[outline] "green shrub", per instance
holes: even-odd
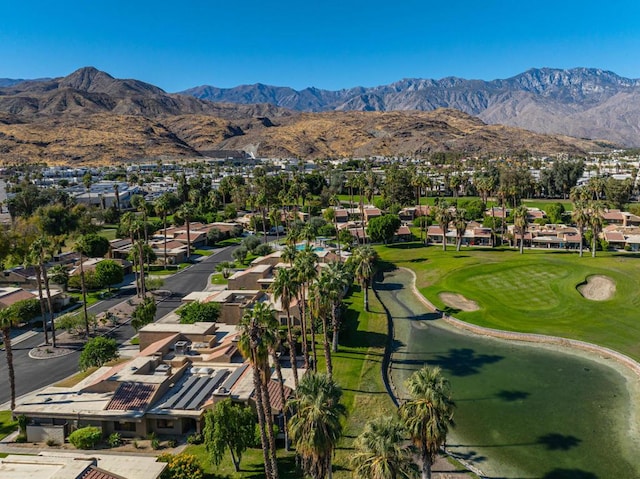
[[[46,445],[50,447],[60,446],[59,445],[59,443],[54,439],[52,438],[50,438],[46,440]]]
[[[27,442],[27,438],[26,434],[22,433],[19,433],[15,440],[16,443],[23,443]]]
[[[151,447],[153,450],[157,450],[160,449],[160,442],[158,438],[155,437],[151,439]]]
[[[116,432],[114,432],[109,436],[107,441],[110,447],[114,448],[119,446],[122,445],[122,438],[120,434]]]
[[[177,440],[173,439],[171,439],[167,441],[167,446],[170,448],[175,448],[177,445]]]
[[[203,437],[201,433],[195,433],[193,434],[187,438],[187,443],[190,444],[195,445],[202,444],[203,440]]]
[[[88,426],[77,430],[70,434],[68,438],[69,442],[78,449],[92,449],[99,443],[102,437],[102,431],[99,427]]]
[[[157,461],[167,462],[168,466],[162,474],[161,479],[202,479],[204,474],[196,456],[182,453],[177,455],[166,454],[159,457]]]

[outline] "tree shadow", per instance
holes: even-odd
[[[403,289],[403,285],[399,283],[378,283],[375,285],[375,289],[379,291],[392,291],[399,290]]]
[[[454,454],[455,458],[463,460],[470,463],[479,463],[483,462],[487,460],[486,456],[479,455],[476,451],[471,450],[466,452],[455,452]]]
[[[541,479],[598,479],[598,476],[590,472],[578,469],[563,469],[557,468],[544,475]]]
[[[509,390],[502,390],[494,395],[506,402],[513,402],[526,399],[531,394],[525,391]]]
[[[578,446],[583,440],[571,435],[564,435],[557,433],[550,433],[538,438],[537,442],[545,446],[547,450],[556,451],[566,451]]]
[[[486,365],[492,364],[504,359],[504,356],[483,354],[477,354],[473,349],[467,348],[455,348],[449,350],[447,355],[437,355],[435,358],[424,361],[428,364],[439,367],[453,375],[461,377],[480,373],[480,369]]]
[[[377,273],[375,279],[377,282],[379,277],[380,279],[380,273],[387,272],[389,272],[397,270],[397,266],[393,263],[386,261],[382,260],[378,260],[376,263],[376,268],[378,275]]]
[[[408,261],[411,263],[421,263],[429,260],[426,258],[415,258]]]
[[[419,242],[407,242],[403,243],[397,243],[388,245],[385,247],[392,249],[413,249],[426,248],[426,247],[423,243]]]

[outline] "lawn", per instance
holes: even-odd
[[[12,419],[11,411],[7,410],[5,411],[0,411],[0,439],[2,439],[16,430],[17,430],[17,422]]]
[[[211,284],[222,285],[224,285],[228,284],[228,279],[224,278],[222,273],[215,273],[211,275]]]
[[[117,227],[115,226],[105,226],[97,233],[100,235],[105,237],[109,240],[112,240],[117,238]]]
[[[583,340],[615,349],[636,359],[640,359],[640,325],[636,319],[640,302],[636,289],[640,278],[640,259],[634,255],[600,252],[595,259],[587,255],[581,259],[577,253],[526,250],[522,256],[516,250],[500,249],[465,249],[458,253],[452,247],[445,252],[438,246],[422,247],[418,242],[387,247],[378,247],[381,258],[389,268],[393,264],[410,268],[416,272],[419,291],[439,308],[450,312],[460,319],[483,326],[513,331],[547,334]],[[610,301],[593,301],[585,299],[575,288],[592,275],[604,275],[616,282],[616,293]],[[445,305],[438,295],[444,292],[458,293],[479,304],[480,310],[473,312],[458,311]]]

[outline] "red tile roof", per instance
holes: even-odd
[[[282,411],[283,406],[282,401],[280,394],[280,384],[274,377],[269,381],[268,388],[270,401],[272,410],[274,413],[278,413]],[[284,386],[284,391],[285,401],[290,397],[293,392],[291,388]]]
[[[19,301],[29,299],[33,299],[37,297],[33,294],[24,290],[19,290],[8,294],[0,298],[0,309],[2,306],[6,307],[10,306]]]
[[[99,468],[95,466],[92,466],[80,476],[80,479],[127,479],[119,475],[114,474]]]
[[[157,385],[129,382],[125,382],[118,387],[111,400],[105,408],[107,410],[142,410],[146,408],[157,389]]]

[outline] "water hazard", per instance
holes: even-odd
[[[423,304],[416,299],[410,288],[411,274],[402,270],[386,273],[384,281],[375,285],[380,297],[394,320],[394,338],[391,379],[402,395],[402,383],[415,370],[426,364],[440,367],[451,383],[456,403],[456,426],[449,437],[447,447],[474,465],[489,477],[559,479],[640,478],[640,457],[637,453],[640,440],[638,435],[636,410],[638,379],[611,361],[555,348],[498,340],[460,332],[429,313]]]

